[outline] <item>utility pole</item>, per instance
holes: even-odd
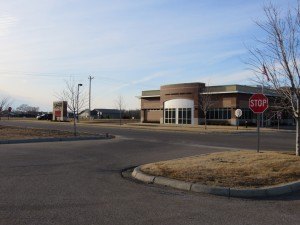
[[[94,77],[90,76],[88,77],[89,81],[89,118],[91,121],[91,82],[93,78],[94,80]]]
[[[77,120],[79,123],[79,93],[80,95],[79,91],[79,87],[84,85],[81,84],[81,83],[77,85],[77,98],[76,102],[77,116]]]

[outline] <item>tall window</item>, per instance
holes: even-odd
[[[171,124],[175,124],[176,122],[176,109],[174,108],[166,108],[165,111],[165,123],[168,124],[168,123]]]
[[[178,124],[191,124],[192,119],[192,115],[191,108],[178,108]]]

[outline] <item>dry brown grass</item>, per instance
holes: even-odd
[[[141,167],[141,170],[146,173],[157,176],[163,176],[179,180],[202,183],[207,185],[227,187],[241,187],[239,188],[268,186],[300,180],[300,157],[296,156],[291,153],[269,152],[256,153],[255,151],[233,151],[231,152],[221,152],[178,159],[147,164]]]
[[[29,128],[25,128],[6,126],[0,126],[0,140],[7,140],[26,139],[42,138],[57,137],[55,138],[60,137],[58,138],[65,137],[72,137],[73,133],[72,132],[53,130],[41,129]]]

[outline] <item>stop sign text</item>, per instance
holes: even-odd
[[[262,107],[268,104],[268,100],[266,99],[253,99],[251,100],[250,101],[250,107]]]

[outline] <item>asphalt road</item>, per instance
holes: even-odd
[[[222,197],[186,192],[168,188],[140,183],[129,179],[125,179],[120,175],[121,169],[150,162],[223,150],[225,146],[230,149],[241,148],[255,149],[255,134],[201,134],[189,133],[148,131],[90,126],[80,126],[79,130],[84,131],[116,134],[117,138],[113,140],[102,140],[90,141],[0,145],[0,224],[6,225],[17,224],[39,225],[58,224],[64,225],[73,224],[83,225],[154,224],[176,224],[180,225],[189,224],[220,224],[224,225],[245,224],[254,225],[279,224],[300,224],[300,193],[273,199],[253,200]],[[294,137],[293,133],[262,134],[263,148],[272,149],[293,150]],[[34,123],[8,121],[1,121],[0,124],[10,124],[61,129],[71,129],[70,125],[60,124]]]
[[[107,133],[136,140],[146,141],[148,142],[169,143],[188,146],[198,145],[209,146],[214,146],[235,148],[244,149],[257,149],[257,135],[255,132],[243,133],[245,132],[237,133],[206,133],[184,132],[160,131],[150,130],[133,129],[113,127],[106,127],[102,125],[96,125],[80,124],[78,127],[79,132],[102,133]],[[295,132],[287,132],[285,131],[279,132],[261,133],[260,140],[260,148],[263,150],[271,150],[294,151],[295,145]],[[0,125],[11,125],[27,127],[45,128],[52,129],[73,130],[72,124],[68,123],[61,123],[38,121],[28,121],[0,120]]]

